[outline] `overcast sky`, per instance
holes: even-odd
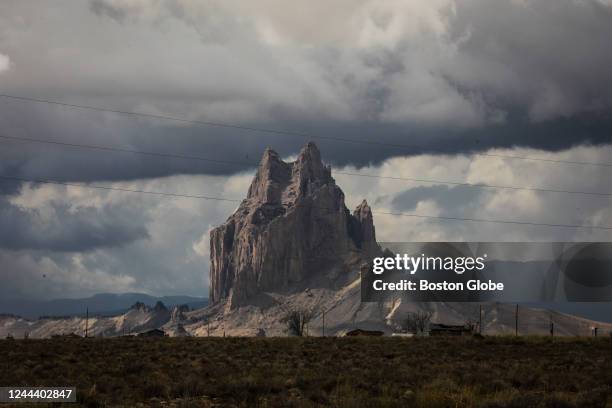
[[[59,0],[51,2],[8,0],[0,2],[0,93],[122,110],[310,134],[335,172],[609,193],[612,167],[552,162],[561,161],[612,163],[612,3],[607,0],[343,0],[310,2],[214,0]],[[208,231],[229,217],[236,203],[156,196],[0,180],[0,298],[47,298],[83,296],[100,292],[142,291],[159,295],[181,294],[208,295]],[[267,145],[290,159],[309,138],[215,127],[71,108],[0,97],[0,136],[32,138],[210,158],[249,163],[257,161]],[[32,179],[48,179],[194,195],[213,195],[242,200],[254,173],[254,166],[165,158],[31,143],[0,138],[0,175]],[[514,220],[540,223],[612,226],[612,198],[520,190],[479,189],[434,183],[360,177],[334,173],[351,209],[366,197],[376,212],[404,212],[438,216]],[[379,241],[473,240],[510,241],[612,240],[612,231],[432,220],[374,214]],[[499,155],[546,158],[554,161],[532,161],[504,158]],[[336,139],[376,141],[381,145],[342,142]]]

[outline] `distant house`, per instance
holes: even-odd
[[[468,335],[472,334],[472,330],[469,326],[463,325],[450,325],[434,323],[429,324],[429,336],[457,336]]]
[[[383,336],[385,332],[381,331],[371,330],[357,329],[355,329],[348,332],[347,332],[345,336],[365,336],[376,337]]]
[[[165,331],[155,328],[157,329],[154,329],[144,332],[138,334],[138,337],[165,337],[166,335]]]

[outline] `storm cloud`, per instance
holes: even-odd
[[[312,136],[277,135],[110,114],[1,98],[0,132],[13,136],[29,137],[241,161],[244,165],[166,159],[74,149],[69,150],[20,143],[18,150],[2,149],[2,161],[13,163],[15,172],[31,177],[47,174],[70,180],[128,180],[180,174],[232,174],[250,167],[248,163],[269,145],[285,155],[295,154],[309,138],[318,142],[332,164],[363,166],[393,157],[431,153],[459,153],[484,151],[491,148],[521,146],[556,151],[583,144],[603,144],[611,142],[612,62],[608,41],[612,36],[612,7],[598,1],[551,0],[531,1],[438,0],[430,2],[373,1],[314,3],[297,15],[290,3],[268,0],[255,6],[239,1],[161,1],[95,0],[88,3],[62,0],[50,8],[35,2],[7,2],[0,5],[0,52],[10,56],[11,68],[1,75],[2,93],[36,97],[103,107],[304,133]],[[345,143],[336,139],[381,143]],[[59,30],[69,21],[71,30]]]
[[[137,240],[147,238],[148,234],[142,220],[138,221],[141,216],[138,210],[124,206],[114,206],[71,208],[69,203],[61,203],[53,202],[46,205],[44,210],[20,207],[0,198],[0,248],[16,250],[46,250],[72,252],[85,252],[94,249],[122,246]]]
[[[597,0],[434,0],[430,1],[370,0],[312,1],[302,7],[280,0],[249,2],[237,0],[60,0],[50,3],[25,0],[0,2],[0,93],[111,109],[290,132],[271,133],[60,106],[0,96],[0,176],[60,181],[192,195],[216,195],[233,199],[243,198],[264,147],[270,146],[289,159],[309,140],[316,141],[352,207],[366,196],[377,211],[404,211],[440,216],[523,220],[566,224],[611,225],[609,200],[575,195],[482,189],[342,175],[341,171],[386,176],[608,192],[609,167],[526,161],[495,156],[525,156],[559,160],[612,163],[612,52],[612,4]],[[207,232],[233,212],[234,204],[19,182],[0,178],[0,269],[7,283],[1,296],[74,296],[102,291],[145,291],[157,294],[205,295],[208,269]],[[436,221],[375,215],[380,240],[603,240],[612,238],[606,231]],[[191,157],[186,159],[38,143],[14,138],[37,139]],[[39,283],[27,288],[27,277]]]

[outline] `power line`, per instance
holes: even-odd
[[[31,179],[19,177],[7,176],[0,176],[1,179],[44,184],[50,184],[68,186],[92,189],[125,192],[164,196],[182,198],[186,198],[210,200],[230,202],[241,202],[242,200],[202,195],[191,195],[174,193],[170,193],[153,191],[134,189],[130,189],[118,187],[112,187],[96,185],[75,183],[46,179]]]
[[[390,176],[384,176],[349,172],[335,171],[336,174],[340,174],[358,177],[375,178],[396,180],[403,181],[422,182],[440,184],[444,184],[477,188],[503,189],[518,190],[522,190],[542,192],[560,193],[597,196],[608,197],[612,197],[612,193],[592,192],[582,191],[560,190],[544,188],[497,185],[473,183],[461,182],[456,182],[444,180],[414,178]]]
[[[0,94],[0,97],[18,100],[41,103],[51,104],[65,107],[83,109],[101,112],[105,112],[119,114],[152,118],[178,122],[195,124],[244,130],[273,134],[306,137],[311,137],[304,133],[264,128],[253,127],[240,125],[223,123],[210,121],[194,120],[172,116],[132,111],[118,110],[93,106],[67,103],[51,100],[27,97],[4,94]],[[324,137],[334,140],[337,140],[332,137]]]
[[[84,144],[51,140],[26,137],[19,137],[0,134],[0,138],[10,140],[15,140],[28,142],[49,144],[67,147],[72,147],[98,150],[114,152],[135,154],[160,157],[210,162],[225,164],[246,165],[253,165],[257,166],[260,164],[253,162],[233,161],[227,160],[215,159],[197,156],[167,153],[144,151],[107,146]]]
[[[46,184],[52,184],[94,189],[126,192],[175,197],[220,201],[231,202],[241,202],[244,200],[233,199],[215,196],[182,194],[133,189],[74,183],[55,180],[30,179],[21,177],[5,176],[0,176],[0,179],[27,182]],[[612,230],[612,226],[597,226],[547,223],[540,223],[521,221],[454,217],[426,215],[420,214],[397,212],[373,211],[373,215],[385,215],[409,217],[425,219],[445,220],[505,224],[551,227],[579,229]],[[298,205],[296,206],[333,211],[337,210],[332,208],[309,205]]]
[[[412,149],[415,147],[410,145],[363,140],[330,136],[314,135],[308,133],[240,125],[210,121],[194,120],[173,116],[147,113],[134,111],[118,110],[87,105],[73,104],[52,100],[6,94],[0,94],[0,97],[16,100],[49,104],[66,107],[133,116],[138,116],[184,123],[208,126],[227,128],[294,137],[328,140],[346,143],[381,146],[404,149]],[[469,153],[475,156],[496,157],[510,159],[546,162],[562,164],[587,165],[591,166],[612,167],[612,163],[588,162],[565,160],[540,158],[536,157],[509,155],[504,155],[488,153]]]
[[[489,157],[493,157],[511,159],[546,162],[561,164],[566,164],[585,165],[605,167],[612,167],[612,163],[591,162],[587,162],[566,160],[552,159],[540,158],[525,156],[507,155],[503,155],[487,153],[474,153],[474,155]]]
[[[509,220],[498,220],[488,219],[468,218],[456,217],[436,216],[391,212],[381,212],[377,211],[371,213],[378,215],[407,216],[406,217],[424,218],[444,220],[465,221],[487,223],[509,224],[551,227],[582,229],[612,230],[612,226],[599,226],[577,225],[565,224],[543,223],[528,222]]]
[[[186,155],[170,153],[152,152],[106,146],[57,141],[37,138],[11,136],[0,134],[0,138],[10,140],[16,140],[28,142],[49,144],[67,147],[72,147],[106,151],[124,153],[136,154],[157,157],[163,157],[177,159],[183,159],[224,164],[254,166],[259,168],[260,163],[245,161],[235,161],[209,158],[198,156]],[[478,188],[520,190],[553,193],[560,193],[601,197],[612,197],[612,193],[566,190],[532,187],[528,187],[496,185],[476,183],[458,182],[446,180],[416,178],[392,176],[386,176],[340,171],[334,171],[334,173],[354,177],[359,177],[385,179],[414,182],[422,182],[436,184],[443,184]]]

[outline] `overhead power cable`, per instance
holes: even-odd
[[[413,178],[394,176],[384,176],[360,173],[337,171],[334,173],[357,177],[375,178],[405,181],[430,183],[437,184],[443,184],[459,186],[464,186],[474,188],[500,189],[519,190],[554,193],[559,193],[594,196],[605,197],[612,197],[612,193],[582,191],[562,190],[544,188],[511,186],[486,184],[477,183],[457,182],[442,180],[431,179]]]
[[[612,226],[604,226],[572,224],[541,223],[522,221],[491,219],[469,218],[442,216],[438,216],[410,213],[382,211],[373,211],[373,215],[383,215],[409,217],[425,219],[488,223],[507,224],[533,226],[563,228],[601,230],[612,230]],[[57,180],[41,179],[32,179],[20,177],[6,176],[0,176],[0,179],[25,182],[71,186],[83,188],[127,192],[162,196],[186,198],[220,201],[240,203],[242,200],[215,196],[182,194],[116,187],[74,183]],[[310,205],[297,205],[301,207],[319,209],[329,211],[334,211],[337,209]]]
[[[209,200],[231,202],[241,202],[242,200],[202,195],[193,195],[173,193],[161,192],[136,189],[132,189],[97,185],[85,184],[55,180],[45,179],[31,179],[27,178],[1,175],[0,179],[34,183],[39,184],[48,184],[59,185],[91,189],[135,193],[164,196],[182,198],[187,198]]]
[[[146,151],[106,146],[67,142],[26,137],[11,136],[0,134],[0,139],[14,140],[63,146],[114,152],[136,154],[149,156],[200,161],[231,165],[252,166],[259,167],[259,163],[247,161],[235,161],[209,158],[198,156],[168,153]],[[360,177],[415,182],[421,183],[442,184],[468,187],[473,188],[498,189],[519,190],[553,193],[559,193],[600,197],[606,198],[612,197],[612,193],[602,192],[579,191],[532,187],[511,186],[476,183],[459,182],[446,180],[417,178],[394,176],[385,176],[363,173],[359,173],[343,171],[334,171],[334,174],[344,175],[354,177]]]
[[[173,116],[134,111],[120,110],[94,106],[68,103],[52,100],[6,94],[0,94],[2,98],[31,102],[49,104],[71,108],[81,109],[118,114],[151,118],[191,124],[235,129],[277,135],[282,135],[302,138],[328,140],[345,143],[379,146],[406,150],[410,151],[414,149],[414,146],[400,144],[331,136],[315,135],[309,133],[267,128],[225,123],[213,121],[195,120]],[[608,167],[612,167],[612,163],[590,162],[566,160],[514,155],[507,155],[488,153],[468,153],[475,156],[494,157],[508,159],[545,162],[554,163]]]

